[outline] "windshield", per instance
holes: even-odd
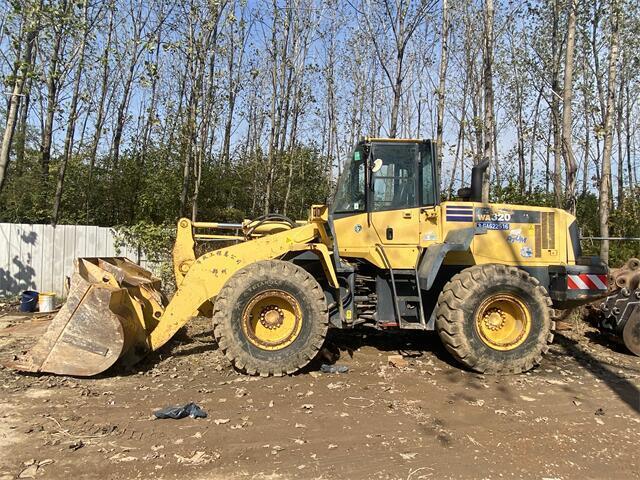
[[[365,210],[365,174],[366,154],[360,149],[356,149],[346,163],[344,169],[339,178],[333,204],[333,212],[337,213],[363,211]]]

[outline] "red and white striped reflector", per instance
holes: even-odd
[[[581,274],[577,275],[568,275],[567,282],[567,286],[569,290],[608,290],[607,281],[608,283],[607,275],[587,274]]]

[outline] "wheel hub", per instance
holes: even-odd
[[[276,329],[282,325],[284,321],[284,315],[282,309],[274,305],[269,305],[263,308],[260,314],[260,323],[266,328],[271,330]]]
[[[492,331],[497,331],[504,327],[506,320],[506,315],[501,309],[497,308],[493,308],[487,310],[483,317],[483,320],[486,327],[487,328]]]
[[[510,293],[497,293],[489,296],[482,302],[476,311],[475,320],[476,331],[481,341],[494,350],[505,351],[513,350],[523,344],[531,330],[531,314],[526,303],[517,296]]]
[[[255,346],[263,350],[280,350],[292,344],[298,337],[302,328],[302,309],[297,299],[287,292],[277,289],[269,289],[254,296],[248,303],[243,310],[241,323],[243,332],[248,341]]]

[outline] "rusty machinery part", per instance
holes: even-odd
[[[30,351],[8,366],[22,371],[41,372],[78,376],[91,376],[103,372],[120,359],[122,364],[133,364],[149,352],[148,333],[155,328],[166,304],[166,300],[160,291],[160,280],[134,263],[124,258],[113,257],[109,258],[87,258],[77,259],[69,293],[66,302],[50,323],[48,328]]]
[[[626,288],[622,288],[616,293],[607,297],[600,307],[602,314],[602,318],[599,325],[601,329],[609,333],[622,340],[626,347],[634,354],[640,356],[640,289],[630,290]]]
[[[308,364],[316,355],[322,346],[328,329],[328,309],[322,288],[308,272],[293,263],[277,260],[268,260],[253,263],[235,273],[225,284],[215,300],[213,317],[214,335],[222,352],[238,370],[251,375],[276,376],[293,373]]]
[[[618,288],[625,288],[632,291],[640,287],[640,259],[634,258],[630,258],[621,268],[611,271],[610,278],[613,285]]]
[[[529,370],[541,362],[543,354],[548,351],[548,344],[552,342],[555,323],[552,319],[551,301],[546,290],[537,280],[518,268],[502,265],[489,264],[470,267],[455,275],[445,286],[438,299],[436,314],[436,329],[447,350],[464,366],[478,372],[499,374],[518,373]]]

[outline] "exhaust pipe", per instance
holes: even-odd
[[[483,179],[485,172],[489,166],[489,159],[485,158],[480,162],[472,168],[471,191],[471,201],[476,202],[482,202],[482,187]]]

